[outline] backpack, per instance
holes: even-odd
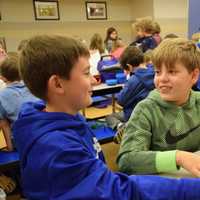
[[[104,82],[109,79],[115,79],[116,74],[122,72],[123,74],[123,71],[120,66],[119,62],[114,56],[110,55],[103,55],[98,63],[97,67],[97,71],[98,70],[101,77],[101,82]]]

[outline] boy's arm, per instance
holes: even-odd
[[[135,97],[138,93],[138,91],[142,88],[139,88],[141,84],[140,84],[138,79],[136,78],[134,74],[133,74],[125,85],[124,87],[120,92],[117,97],[117,101],[120,105],[124,107],[124,106],[128,105],[132,102],[134,101]]]
[[[12,151],[13,149],[13,147],[11,139],[11,131],[10,124],[6,119],[2,119],[1,121],[0,119],[0,129],[4,130],[2,131],[4,135],[5,140],[7,145],[7,149],[8,151]]]
[[[146,111],[142,102],[135,107],[135,108],[130,119],[129,120],[125,132],[124,136],[123,136],[117,161],[120,171],[130,174],[138,174],[136,173],[145,174],[156,173],[160,172],[173,171],[177,170],[176,159],[176,150],[170,151],[164,151],[162,152],[150,150],[153,148],[152,141],[152,137],[151,111]]]
[[[49,166],[48,171],[49,176],[48,178],[51,190],[51,198],[62,199],[86,199],[125,200],[154,200],[155,198],[158,200],[169,199],[174,200],[178,199],[191,200],[200,200],[200,180],[194,179],[190,179],[186,180],[182,179],[170,179],[153,176],[129,176],[119,173],[112,173],[103,162],[91,155],[88,151],[81,143],[77,143],[69,148],[56,154]]]

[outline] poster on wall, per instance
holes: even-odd
[[[106,2],[92,2],[88,1],[84,3],[86,3],[86,15],[88,20],[103,20],[107,19],[107,9]]]
[[[36,21],[37,20],[58,20],[60,19],[59,10],[59,5],[57,0],[48,0],[50,1],[44,0],[33,0],[34,12]]]

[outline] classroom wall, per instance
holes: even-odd
[[[189,23],[188,26],[189,31],[188,32],[188,37],[190,38],[193,36],[191,35],[197,32],[200,32],[200,14],[199,16],[200,1],[198,0],[190,0],[189,2],[189,6],[188,23]]]
[[[106,30],[108,27],[113,26],[118,30],[120,37],[122,37],[126,44],[133,40],[134,34],[130,25],[135,21],[136,18],[147,17],[151,17],[160,23],[162,30],[162,36],[163,36],[169,33],[174,33],[180,36],[187,37],[187,32],[188,0],[167,0],[169,1],[160,0],[106,0],[107,4],[108,20],[87,20],[85,10],[85,1],[81,0],[59,0],[60,16],[60,21],[36,21],[34,15],[32,0],[0,0],[0,11],[3,19],[0,22],[0,37],[3,36],[6,38],[7,48],[10,51],[15,51],[19,42],[24,39],[36,34],[48,34],[46,33],[62,34],[72,36],[78,36],[85,40],[89,45],[89,41],[94,32],[99,32],[104,39]]]
[[[170,0],[166,1],[160,0],[154,0],[153,4],[154,16],[153,16],[156,21],[161,25],[162,31],[162,36],[164,36],[169,33],[174,33],[182,37],[187,37],[188,29],[188,0]]]
[[[164,36],[169,33],[174,33],[182,37],[187,37],[188,29],[188,1],[190,0],[167,0],[169,1],[161,0],[132,0],[131,5],[131,16],[133,21],[138,18],[146,17],[150,17],[159,23],[161,26],[162,31],[161,34],[164,38]]]
[[[93,33],[97,32],[101,34],[104,39],[107,27],[113,26],[117,29],[120,35],[126,43],[129,43],[132,37],[131,26],[130,27],[131,21],[130,4],[130,0],[117,0],[107,1],[108,20],[87,20],[85,10],[85,1],[81,0],[66,0],[68,1],[60,0],[60,6],[59,4],[60,12],[60,21],[35,21],[33,6],[32,0],[0,0],[0,8],[2,19],[0,22],[0,36],[6,36],[7,49],[10,51],[15,51],[20,40],[24,39],[36,34],[44,34],[48,33],[61,34],[72,36],[78,36],[85,40],[88,44]]]

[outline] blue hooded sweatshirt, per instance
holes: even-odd
[[[132,111],[138,102],[142,100],[148,96],[149,92],[155,88],[154,83],[154,71],[153,67],[149,67],[147,68],[139,68],[135,70],[134,74],[130,77],[128,81],[120,92],[117,97],[117,101],[123,108],[124,115],[126,122],[129,119],[132,112]]]
[[[117,200],[151,200],[155,199],[160,200],[174,199],[195,200],[200,199],[200,180],[194,179],[187,180],[183,179],[177,180],[170,179],[153,176],[128,176],[121,173],[113,173],[106,167],[101,149],[92,132],[83,118],[78,114],[74,116],[64,113],[51,113],[43,111],[45,106],[41,101],[34,103],[28,103],[24,105],[20,114],[19,118],[14,125],[14,134],[21,161],[21,171],[23,190],[26,198],[34,200]]]

